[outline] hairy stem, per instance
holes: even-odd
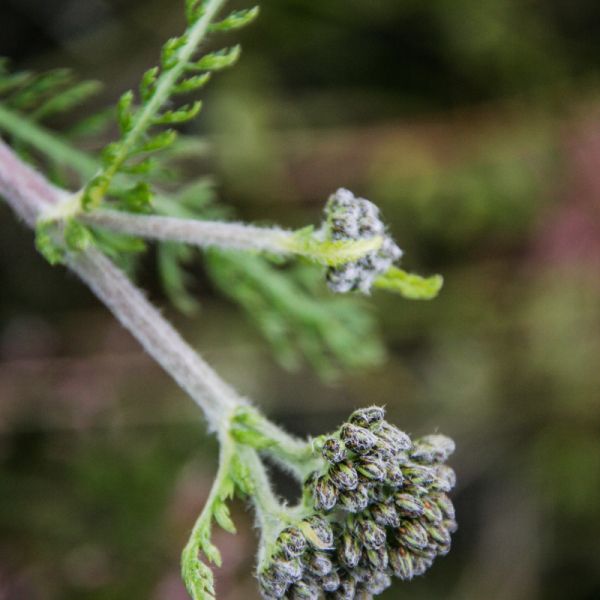
[[[201,358],[183,339],[144,295],[109,259],[93,248],[67,255],[67,264],[109,308],[117,318],[138,340],[149,354],[163,367],[203,410],[211,427],[217,429],[225,413],[229,413],[235,406],[244,402]],[[38,218],[47,210],[69,196],[63,191],[49,184],[43,177],[21,161],[4,143],[0,141],[0,193],[14,210],[29,226],[34,227]]]
[[[281,254],[289,253],[286,242],[294,235],[290,232],[275,228],[265,228],[237,223],[206,221],[154,215],[143,215],[107,210],[97,210],[79,215],[79,220],[88,225],[105,228],[113,231],[155,240],[180,242],[203,247],[215,246],[229,249],[263,251]]]

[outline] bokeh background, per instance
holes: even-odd
[[[207,138],[211,151],[196,166],[214,175],[218,197],[245,219],[294,227],[318,222],[325,197],[342,184],[378,203],[404,251],[407,269],[445,274],[444,292],[432,303],[413,303],[377,292],[362,306],[377,322],[388,356],[375,367],[347,369],[324,378],[308,365],[290,372],[283,368],[251,320],[209,282],[199,260],[190,267],[202,311],[193,320],[174,311],[158,286],[152,250],[138,271],[138,280],[210,362],[271,416],[298,434],[318,434],[336,426],[355,407],[371,403],[387,405],[390,419],[414,435],[440,430],[456,439],[458,531],[452,552],[419,581],[395,585],[386,598],[495,600],[600,599],[600,56],[600,4],[595,0],[327,0],[263,0],[260,21],[239,35],[245,50],[240,65],[216,78],[205,93],[205,109],[193,131]],[[179,579],[179,552],[208,492],[216,463],[216,447],[194,406],[78,282],[61,268],[50,268],[32,247],[32,235],[0,204],[0,600],[182,600],[186,597]],[[106,84],[91,110],[111,103],[155,61],[161,43],[183,27],[179,1],[169,0],[1,0],[0,5],[0,55],[10,56],[15,67],[41,69],[65,66]],[[255,542],[251,515],[236,503],[237,536],[215,533],[226,563],[217,573],[221,600],[259,598],[251,575]]]

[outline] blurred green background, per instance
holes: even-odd
[[[595,0],[327,0],[263,0],[260,20],[241,34],[243,61],[206,88],[204,110],[193,131],[208,138],[212,151],[193,167],[214,174],[219,198],[245,219],[294,227],[318,222],[324,199],[341,185],[379,203],[412,271],[444,273],[447,286],[432,303],[412,303],[379,292],[362,305],[378,321],[388,355],[378,366],[321,378],[308,366],[290,373],[282,368],[250,319],[211,285],[199,260],[190,269],[202,307],[197,319],[185,318],[170,307],[157,283],[155,257],[150,251],[137,279],[218,371],[284,425],[299,434],[318,434],[336,426],[353,408],[370,403],[387,405],[390,420],[415,435],[440,430],[456,439],[458,531],[452,552],[420,580],[394,586],[387,599],[600,599],[600,7]],[[61,268],[50,268],[33,248],[32,237],[0,203],[0,600],[184,600],[177,564],[189,530],[206,497],[216,463],[216,448],[193,405],[146,356],[91,295]],[[180,2],[169,0],[2,0],[0,7],[0,52],[21,68],[43,69],[65,66],[107,84],[92,109],[111,103],[155,61],[161,42],[182,30]],[[251,516],[240,503],[234,512],[240,535],[216,534],[226,563],[217,575],[221,600],[259,598],[251,575],[255,542]]]

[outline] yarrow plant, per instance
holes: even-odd
[[[208,270],[217,286],[249,312],[289,367],[298,353],[288,339],[294,337],[315,366],[332,357],[345,366],[370,363],[356,346],[368,347],[372,331],[357,309],[339,299],[339,295],[387,289],[410,299],[432,299],[443,284],[440,276],[425,278],[405,272],[396,265],[403,254],[387,229],[375,204],[341,187],[326,201],[322,224],[294,231],[278,227],[263,227],[223,220],[223,209],[214,203],[206,180],[196,180],[179,190],[172,187],[178,157],[201,150],[202,142],[175,129],[196,116],[202,107],[199,99],[181,104],[175,98],[195,93],[207,83],[214,72],[233,65],[240,55],[239,46],[201,54],[198,47],[211,34],[240,29],[258,16],[258,7],[219,16],[226,0],[186,0],[187,31],[164,44],[159,65],[144,73],[138,91],[122,94],[115,111],[95,116],[66,135],[45,128],[44,119],[75,106],[98,89],[95,82],[76,83],[65,70],[40,75],[10,71],[6,61],[0,63],[0,131],[12,142],[12,148],[0,140],[0,194],[36,234],[36,246],[51,264],[62,264],[78,275],[153,357],[197,403],[220,443],[219,468],[209,497],[182,554],[182,576],[193,600],[215,599],[212,565],[222,560],[210,537],[214,523],[235,534],[227,502],[237,495],[255,507],[260,535],[256,575],[262,596],[268,599],[370,598],[390,587],[393,577],[406,581],[424,573],[438,556],[447,554],[456,523],[449,493],[455,484],[455,473],[445,463],[455,448],[451,439],[439,434],[413,439],[385,420],[384,409],[373,406],[356,410],[337,431],[305,440],[291,437],[221,379],[183,339],[122,270],[132,269],[146,239],[158,243],[159,268],[167,294],[182,311],[189,312],[195,307],[182,265],[191,258],[192,249],[205,249]],[[263,458],[276,461],[296,478],[302,491],[298,504],[290,507],[275,494]],[[120,136],[95,156],[77,150],[75,138],[106,126],[106,115],[116,115]],[[317,267],[335,299],[314,298],[305,278],[273,267],[295,258]],[[56,175],[52,183],[28,162]],[[81,181],[78,191],[65,189],[74,176]]]

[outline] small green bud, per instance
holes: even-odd
[[[394,496],[394,501],[400,515],[407,517],[417,518],[423,515],[424,509],[423,503],[415,496],[409,493],[396,493]]]
[[[397,548],[393,548],[389,550],[389,561],[392,569],[395,576],[401,580],[408,581],[412,579],[414,575],[413,568],[413,559],[411,554],[405,547],[401,547]]]
[[[413,484],[427,486],[433,482],[435,478],[435,472],[432,468],[416,464],[412,464],[403,468],[403,476]]]
[[[431,500],[437,504],[446,519],[453,520],[455,519],[455,511],[454,506],[452,502],[448,496],[444,493],[432,493],[430,496]]]
[[[305,551],[307,544],[302,532],[297,527],[288,527],[280,533],[277,539],[277,545],[280,550],[287,559],[291,559],[300,556]]]
[[[328,438],[323,444],[321,451],[324,458],[331,463],[334,464],[345,460],[347,453],[346,448],[340,440],[333,438]]]
[[[419,550],[425,548],[428,543],[428,535],[426,530],[419,521],[403,520],[399,528],[395,532],[397,541],[404,546],[412,550]]]
[[[436,465],[434,468],[434,479],[431,483],[431,489],[435,491],[446,493],[450,492],[456,484],[456,475],[453,469],[446,465]]]
[[[442,546],[449,546],[451,542],[450,532],[445,528],[441,522],[433,523],[427,521],[424,526],[431,539]]]
[[[389,423],[384,421],[380,429],[376,433],[377,437],[391,446],[396,453],[408,450],[412,447],[412,443],[408,435]]]
[[[285,595],[288,586],[287,582],[278,575],[272,567],[270,567],[258,575],[259,584],[263,597],[268,598],[281,598]]]
[[[319,596],[319,589],[315,583],[302,580],[294,584],[290,589],[288,595],[291,600],[318,600]]]
[[[387,503],[378,503],[370,507],[370,512],[373,519],[377,524],[384,527],[388,526],[394,528],[398,528],[400,524],[398,513],[393,504]]]
[[[382,407],[373,406],[371,407],[359,409],[353,412],[349,419],[349,423],[365,428],[375,430],[381,427],[385,415],[385,411]]]
[[[377,441],[375,434],[368,430],[362,427],[359,427],[350,423],[347,423],[342,426],[341,432],[341,436],[345,444],[348,449],[359,454],[364,454],[374,447]]]
[[[404,477],[403,472],[400,467],[396,464],[388,464],[385,480],[387,484],[393,487],[399,487],[403,485],[404,481]]]
[[[386,533],[385,529],[378,525],[373,520],[363,517],[358,520],[357,525],[357,535],[360,541],[368,548],[377,548],[384,545],[386,541]]]
[[[455,533],[458,529],[458,525],[456,521],[453,519],[445,519],[442,523],[442,524],[451,534]]]
[[[345,565],[349,569],[354,569],[359,564],[361,553],[360,543],[356,536],[349,531],[345,530],[341,538],[341,543],[338,550],[338,555],[341,563]]]
[[[433,523],[437,523],[443,520],[443,514],[440,508],[430,499],[425,499],[423,502],[423,514],[426,519]]]
[[[328,575],[333,569],[333,565],[328,555],[322,552],[310,552],[305,558],[305,563],[306,567],[311,574],[317,577],[322,577]]]
[[[430,464],[437,462],[442,463],[446,461],[455,450],[455,442],[450,438],[440,434],[434,434],[420,438],[415,441],[412,449],[410,455],[413,460]]]
[[[358,474],[367,480],[380,482],[385,480],[386,476],[386,466],[383,460],[378,455],[366,455],[360,457],[355,463],[355,467]]]
[[[300,580],[303,574],[303,567],[299,559],[295,558],[287,560],[285,558],[276,556],[273,559],[271,567],[278,579],[290,584]]]
[[[351,463],[342,462],[332,466],[329,470],[329,476],[334,485],[341,490],[355,490],[358,484],[358,475]]]
[[[339,507],[342,509],[352,513],[359,513],[366,509],[369,503],[369,491],[367,487],[360,482],[355,490],[341,492],[339,495]]]
[[[323,518],[317,515],[312,516],[303,520],[299,526],[309,544],[314,548],[320,550],[327,550],[333,548],[333,532],[329,523]]]
[[[367,590],[373,595],[378,595],[382,593],[392,585],[391,577],[385,573],[381,571],[375,573],[373,578],[366,586]]]
[[[336,571],[332,571],[332,572],[325,576],[320,579],[320,585],[324,592],[329,593],[337,591],[340,585],[340,576]]]
[[[365,554],[367,560],[370,565],[374,570],[379,571],[385,571],[387,568],[389,559],[387,550],[385,546],[381,546],[378,548],[370,548],[366,549]]]
[[[338,499],[338,489],[327,475],[325,475],[318,478],[314,484],[313,493],[315,504],[315,508],[320,511],[328,511],[334,508]]]

